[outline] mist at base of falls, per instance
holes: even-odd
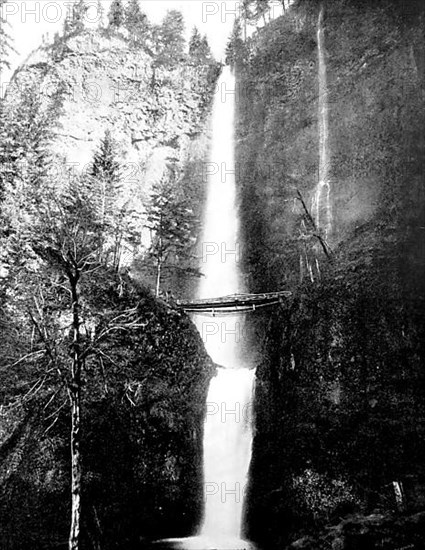
[[[203,536],[198,536],[183,538],[168,539],[157,541],[151,546],[151,550],[261,550],[250,541],[243,540],[239,538],[234,538],[222,536],[209,537],[201,535]]]

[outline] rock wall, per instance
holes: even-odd
[[[31,54],[22,67],[17,70],[7,91],[5,105],[12,121],[15,112],[20,110],[31,95],[40,99],[40,109],[47,110],[59,95],[60,109],[48,147],[58,167],[58,183],[66,174],[66,167],[79,172],[89,169],[95,152],[108,128],[117,144],[118,160],[121,166],[122,201],[131,201],[131,207],[142,215],[152,186],[160,181],[168,166],[172,166],[178,175],[183,176],[195,156],[197,163],[196,180],[185,184],[191,188],[195,209],[202,200],[194,191],[202,193],[202,163],[207,155],[208,141],[201,137],[208,132],[209,109],[219,68],[214,62],[203,65],[180,61],[172,67],[161,66],[145,50],[132,48],[126,39],[103,30],[86,30],[78,34],[60,40],[51,46],[43,46]],[[149,244],[149,230],[141,228],[143,244]]]
[[[416,227],[423,216],[423,187],[424,159],[423,105],[424,93],[422,74],[423,20],[419,16],[407,21],[401,16],[409,10],[397,10],[386,2],[370,7],[367,2],[341,2],[325,2],[324,37],[329,90],[329,136],[331,187],[330,196],[333,215],[333,228],[328,240],[332,249],[349,239],[352,233],[379,218],[401,231],[408,226]],[[250,270],[254,270],[253,284],[273,288],[282,283],[297,284],[300,278],[299,256],[317,247],[317,240],[302,226],[304,211],[297,196],[299,190],[310,212],[318,178],[319,164],[317,29],[319,4],[305,1],[256,33],[249,41],[246,65],[239,67],[239,127],[238,158],[241,200],[247,248],[245,258]]]
[[[245,263],[253,291],[293,290],[294,296],[273,315],[255,318],[264,356],[257,369],[256,424],[247,515],[247,535],[264,544],[283,547],[300,537],[311,536],[293,547],[330,548],[390,548],[417,543],[424,531],[421,521],[412,520],[407,529],[394,528],[370,530],[371,518],[362,520],[362,514],[379,513],[391,523],[390,515],[423,510],[424,472],[420,457],[424,450],[424,401],[423,397],[425,258],[423,246],[424,208],[424,90],[423,85],[424,21],[422,7],[414,13],[399,10],[393,2],[323,2],[325,49],[329,88],[329,127],[332,229],[327,239],[328,257],[323,251],[320,227],[313,227],[312,202],[318,178],[319,162],[317,30],[319,3],[299,1],[284,16],[268,24],[248,41],[244,62],[239,65],[238,139],[239,185],[245,243]],[[342,536],[317,538],[318,530],[352,514],[357,518]],[[404,491],[402,505],[396,501],[393,482],[401,482]]]

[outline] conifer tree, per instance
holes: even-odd
[[[15,159],[14,138],[13,126],[10,126],[10,117],[4,101],[0,100],[0,202],[4,200],[7,184],[12,182],[16,174],[16,168],[14,164]]]
[[[84,29],[84,23],[87,7],[84,0],[78,0],[67,13],[64,23],[64,35],[67,36],[68,35],[82,32]]]
[[[87,9],[84,0],[78,0],[73,8],[73,22],[74,32],[81,32],[84,28],[84,24],[85,16]]]
[[[49,169],[50,161],[49,144],[62,107],[63,91],[61,87],[54,93],[47,107],[43,105],[43,99],[38,92],[38,88],[34,85],[30,85],[22,93],[22,99],[18,107],[10,104],[6,100],[0,104],[0,198],[5,192],[6,187],[14,188],[19,181],[24,182],[30,190],[43,185],[43,179]],[[29,195],[25,198],[29,200]]]
[[[189,43],[189,55],[192,57],[196,57],[202,45],[202,38],[200,33],[196,25],[193,29],[191,37]]]
[[[169,10],[160,25],[156,27],[154,36],[157,60],[158,63],[166,66],[171,67],[185,59],[185,27],[182,13],[177,10]]]
[[[195,235],[198,224],[198,220],[191,207],[188,199],[176,187],[176,176],[170,171],[159,183],[153,187],[147,211],[147,222],[146,226],[151,232],[151,245],[149,251],[149,257],[155,261],[156,277],[155,294],[159,297],[163,267],[185,269],[181,264],[187,264],[191,257],[191,248],[195,241]],[[192,274],[198,275],[197,271],[186,266],[186,271]]]
[[[133,208],[131,199],[124,196],[121,166],[118,160],[117,146],[109,130],[106,130],[104,137],[101,141],[99,148],[95,153],[92,166],[89,174],[90,178],[89,183],[94,194],[93,205],[97,212],[102,231],[102,245],[99,251],[99,261],[118,270],[120,265],[121,256],[124,245],[128,248],[136,246],[140,238],[140,231],[139,222],[140,214]]]
[[[111,204],[120,185],[120,166],[117,157],[116,145],[109,129],[107,129],[93,158],[93,162],[91,170],[91,175],[102,183],[102,201],[101,214],[102,220],[110,212]]]
[[[125,9],[124,25],[129,32],[131,41],[136,45],[142,45],[146,40],[149,27],[147,17],[141,10],[139,0],[130,0]]]
[[[213,60],[213,57],[209,43],[206,35],[204,35],[202,39],[201,46],[201,52],[202,58],[206,61],[204,62],[209,62]]]
[[[232,66],[238,65],[244,61],[245,53],[245,46],[244,42],[242,38],[242,30],[240,18],[236,18],[234,23],[231,35],[227,44],[225,53],[226,55],[226,64],[230,64]]]
[[[108,235],[118,231],[116,215],[117,205],[117,200],[121,186],[121,168],[117,160],[116,145],[112,138],[110,130],[106,130],[104,137],[101,141],[99,149],[95,152],[90,174],[92,178],[92,185],[96,198],[95,204],[103,231],[101,255],[104,262],[108,262]]]
[[[118,29],[124,24],[125,16],[124,8],[121,0],[113,0],[111,4],[110,9],[108,16],[109,22],[109,26],[114,29]]]
[[[257,24],[260,19],[262,19],[265,25],[266,21],[266,14],[269,13],[270,15],[270,0],[243,0],[241,7],[241,14],[244,21],[245,22],[253,24]]]
[[[197,28],[195,26],[190,39],[189,46],[189,56],[195,63],[200,64],[207,64],[211,62],[213,58],[206,34],[202,37]]]

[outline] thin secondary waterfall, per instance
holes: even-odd
[[[200,533],[204,548],[250,548],[249,543],[240,539],[242,526],[243,500],[251,453],[251,442],[252,438],[250,416],[254,371],[243,367],[241,349],[244,342],[243,318],[239,315],[223,317],[207,317],[197,316],[196,322],[208,352],[219,367],[217,376],[211,381],[207,401],[207,411],[204,434],[204,484],[205,506],[204,518]],[[211,155],[207,167],[208,181],[207,197],[202,238],[202,260],[201,269],[204,274],[198,290],[198,298],[214,298],[244,291],[239,268],[241,250],[238,239],[238,218],[236,200],[234,146],[235,80],[229,67],[225,67],[219,79],[213,107]]]
[[[325,43],[323,23],[324,15],[324,9],[322,5],[319,13],[317,29],[319,79],[318,119],[319,131],[319,177],[313,201],[313,208],[316,226],[324,231],[325,238],[327,238],[332,228],[332,216],[330,200],[330,165],[329,142],[329,107],[328,94],[327,69],[325,51]]]

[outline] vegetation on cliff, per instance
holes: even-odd
[[[91,177],[72,174],[59,186],[48,165],[39,178],[21,182],[19,197],[7,193],[2,214],[5,230],[3,236],[2,309],[5,338],[1,342],[2,426],[0,451],[2,455],[1,538],[3,548],[43,548],[64,542],[70,503],[72,520],[69,546],[73,548],[135,544],[143,536],[165,534],[163,519],[174,532],[190,534],[199,520],[201,476],[200,463],[204,406],[208,382],[213,370],[196,329],[182,313],[155,301],[150,292],[116,264],[117,230],[108,202],[117,167],[105,153],[111,154],[107,135],[99,154],[95,157]],[[99,459],[105,445],[119,448],[122,443],[128,451],[102,463]],[[99,489],[115,484],[116,494],[108,505],[106,492]],[[111,424],[98,433],[93,426],[105,421],[112,414]],[[32,522],[21,523],[32,506],[42,515],[32,513]],[[127,528],[109,533],[108,528],[115,521]],[[129,239],[123,227],[118,226],[121,237]],[[143,522],[139,524],[138,513],[142,514]],[[129,501],[133,510],[129,517]],[[178,517],[177,525],[170,520]]]
[[[166,214],[169,236],[157,223],[151,203],[184,196],[186,167],[195,155],[199,164],[206,150],[195,143],[206,124],[213,86],[219,68],[209,54],[206,41],[185,54],[181,14],[170,12],[162,24],[153,28],[132,1],[122,14],[119,1],[112,5],[109,28],[84,29],[84,1],[76,2],[65,24],[64,35],[34,53],[18,71],[1,104],[0,185],[1,246],[0,305],[2,313],[0,439],[0,546],[5,549],[46,548],[67,546],[72,550],[83,548],[132,548],[145,536],[191,535],[201,516],[201,482],[202,426],[207,387],[214,370],[197,332],[187,317],[168,303],[156,301],[149,287],[153,286],[145,267],[150,261],[149,249],[159,239],[167,244],[167,260],[173,260],[177,270],[183,271],[180,250],[187,247],[193,231],[190,212],[199,208],[202,197],[193,189],[179,210],[169,206]],[[149,243],[143,238],[146,231],[153,232]]]
[[[83,280],[81,298],[86,324],[89,310],[95,318],[93,339],[115,326],[99,343],[96,351],[86,358],[82,375],[81,431],[82,489],[81,548],[136,548],[143,537],[181,536],[191,534],[199,522],[202,506],[201,480],[202,426],[208,382],[213,370],[196,330],[187,318],[178,311],[156,302],[148,290],[126,277],[102,268]],[[8,345],[2,342],[2,356],[9,362],[2,367],[1,456],[0,540],[2,548],[21,550],[38,548],[65,547],[69,529],[70,505],[70,462],[69,437],[71,420],[68,405],[66,364],[70,361],[67,348],[70,343],[64,309],[59,309],[56,302],[44,303],[46,323],[42,326],[51,334],[54,322],[60,323],[63,342],[55,340],[60,374],[52,367],[40,336],[35,335],[31,342],[31,328],[21,320],[6,318],[8,324],[4,332]],[[26,345],[32,358],[10,364],[11,346],[19,338],[19,352]],[[137,320],[137,327],[125,327],[130,311]],[[83,329],[84,346],[88,339]]]

